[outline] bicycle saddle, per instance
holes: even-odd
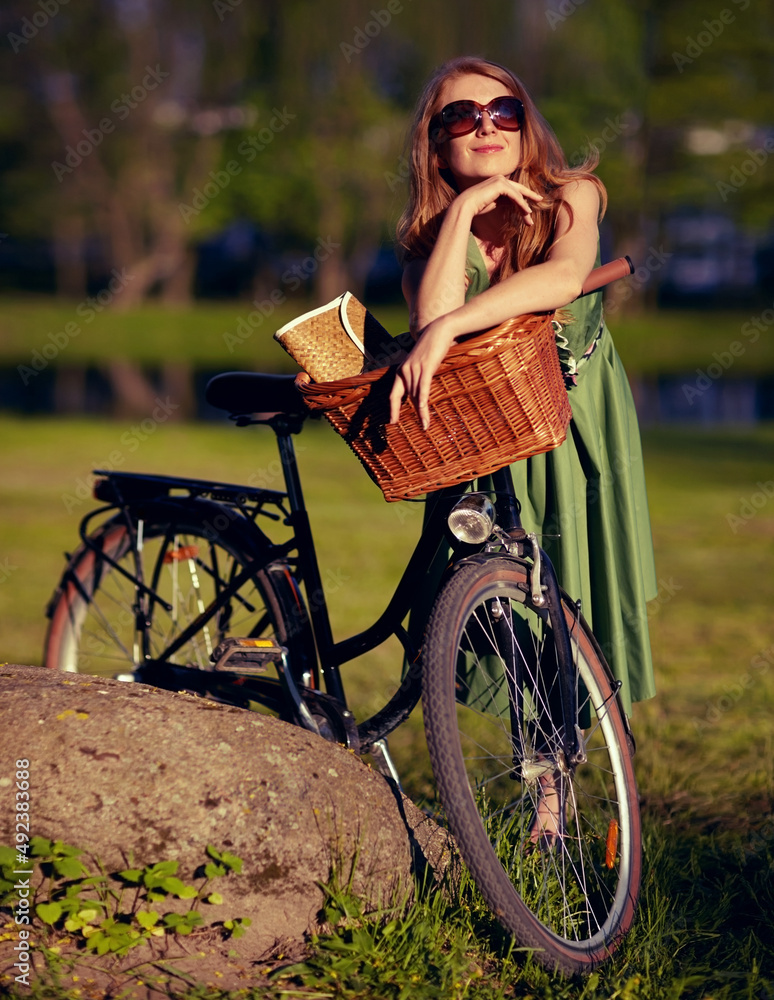
[[[237,372],[218,374],[208,382],[205,392],[205,398],[210,405],[228,412],[232,415],[244,415],[256,413],[281,412],[288,414],[308,416],[308,412],[301,396],[294,384],[295,376],[263,373]]]

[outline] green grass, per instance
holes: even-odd
[[[311,308],[313,304],[298,300],[275,307],[269,303],[261,314],[250,301],[230,300],[224,303],[198,302],[193,306],[180,307],[148,305],[125,311],[97,311],[83,304],[56,299],[31,298],[27,299],[3,299],[0,314],[0,363],[29,365],[36,349],[54,364],[96,364],[118,357],[152,365],[160,365],[173,359],[199,366],[245,366],[256,369],[298,371],[297,366],[273,339],[274,332],[287,322]],[[407,311],[399,307],[374,309],[383,325],[395,335],[408,328]],[[247,322],[252,312],[252,326],[239,325]]]
[[[147,305],[126,311],[99,311],[84,302],[70,302],[52,298],[3,298],[0,313],[0,364],[30,366],[35,351],[54,364],[98,364],[117,357],[157,366],[171,359],[201,367],[246,367],[253,370],[296,371],[296,366],[273,340],[274,331],[312,306],[301,300],[265,307],[262,316],[250,301],[198,302],[193,306],[180,308]],[[770,335],[773,311],[751,308],[747,310],[663,311],[634,315],[612,312],[608,319],[621,357],[631,373],[656,374],[692,372],[716,364],[735,373],[774,372],[774,339]],[[372,306],[376,318],[394,335],[408,328],[407,310],[399,306]],[[241,325],[253,311],[253,332],[240,339]]]
[[[774,590],[771,556],[774,525],[774,428],[703,432],[679,427],[650,431],[644,439],[660,593],[650,612],[659,695],[636,708],[633,720],[646,833],[643,895],[637,923],[616,958],[596,975],[578,983],[547,975],[521,953],[513,953],[471,890],[451,900],[434,891],[422,892],[409,912],[353,924],[343,917],[331,938],[319,940],[296,977],[269,979],[255,997],[424,997],[644,998],[656,1000],[763,1000],[774,995],[774,956],[770,934],[774,894],[774,750],[771,721],[774,710],[774,636],[771,625]],[[0,614],[4,660],[38,663],[44,630],[43,607],[62,568],[62,551],[75,545],[78,518],[92,503],[80,500],[93,466],[112,458],[120,467],[240,481],[256,474],[268,485],[277,485],[271,434],[263,430],[165,423],[131,451],[130,424],[3,418],[0,425],[3,476],[0,480]],[[373,620],[397,580],[420,524],[419,505],[386,505],[341,441],[326,427],[313,424],[299,439],[301,463],[337,635],[355,631]],[[399,674],[400,650],[388,645],[347,668],[346,677],[356,715],[362,716],[384,699]],[[419,800],[432,791],[419,711],[390,741],[408,793]]]

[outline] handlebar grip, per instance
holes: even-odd
[[[634,273],[635,267],[630,257],[626,255],[610,262],[595,269],[589,274],[583,286],[581,295],[586,295],[606,285],[611,282],[628,276]]]

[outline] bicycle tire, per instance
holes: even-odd
[[[531,604],[528,568],[511,558],[495,555],[469,559],[454,572],[440,593],[428,623],[424,647],[423,710],[431,762],[447,820],[461,854],[482,896],[501,924],[546,967],[568,974],[588,972],[610,956],[634,920],[641,871],[641,834],[637,788],[632,762],[633,744],[612,678],[596,641],[574,605],[563,594],[562,601],[578,677],[578,705],[586,730],[586,761],[570,767],[561,751],[561,726],[554,727],[549,708],[556,682],[549,615]],[[542,783],[551,780],[560,795],[554,817],[563,828],[559,837],[543,838],[535,817]],[[500,646],[512,642],[511,661],[521,663],[522,679],[509,687]],[[511,706],[517,690],[523,707],[514,725]]]
[[[203,625],[167,662],[210,672],[214,669],[210,656],[220,641],[230,635],[270,638],[288,649],[288,658],[296,683],[317,686],[316,661],[309,648],[310,636],[306,608],[287,564],[273,561],[264,538],[251,523],[224,517],[221,506],[198,499],[183,503],[159,500],[128,506],[127,515],[118,512],[96,529],[71,557],[50,606],[43,662],[46,667],[101,676],[123,676],[127,679],[148,660],[162,661],[173,640],[198,616],[218,591],[252,560],[258,562],[255,571],[211,621]],[[141,650],[138,643],[135,571],[136,549],[127,522],[136,526],[142,521],[143,578],[156,595],[147,608],[149,648]],[[249,684],[245,691],[244,703],[249,702]]]

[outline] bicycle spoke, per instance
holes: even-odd
[[[546,963],[572,972],[589,968],[606,957],[632,919],[639,878],[638,804],[625,733],[614,691],[575,608],[566,617],[577,675],[563,689],[576,692],[576,726],[583,719],[585,759],[576,764],[566,757],[560,674],[550,615],[530,608],[527,570],[516,561],[495,557],[459,569],[439,598],[427,627],[425,646],[425,716],[431,759],[452,830],[481,891],[506,925]],[[612,858],[608,853],[609,830],[616,831]]]
[[[128,532],[123,516],[89,540],[64,577],[62,600],[52,619],[46,659],[63,669],[106,675],[131,673],[144,664],[165,662],[205,670],[212,669],[212,652],[225,635],[275,636],[277,604],[270,605],[263,588],[270,592],[272,584],[264,577],[261,586],[245,569],[255,557],[238,551],[239,532],[233,529],[234,547],[204,525],[187,527],[171,522],[156,524],[149,518],[138,519],[136,532]],[[238,588],[232,587],[237,578],[245,580]],[[178,648],[171,655],[166,652],[174,643]],[[183,644],[178,639],[185,633],[187,637]]]

